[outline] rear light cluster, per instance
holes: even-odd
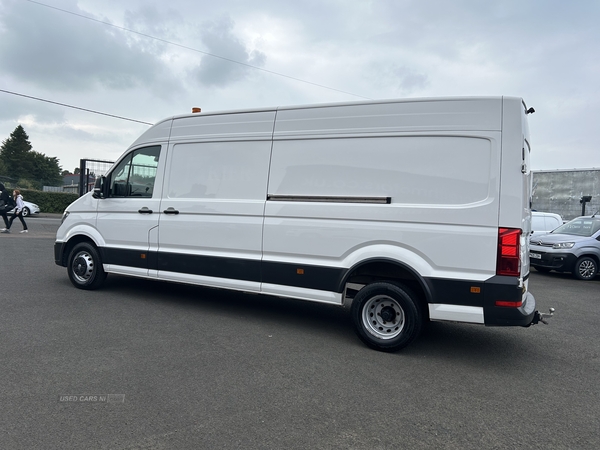
[[[496,274],[506,276],[520,276],[521,269],[520,252],[520,239],[522,231],[521,229],[506,228],[499,228],[498,237],[498,242],[497,263]]]
[[[521,229],[505,228],[499,228],[498,236],[497,266],[496,271],[497,275],[519,277],[521,271],[520,248]],[[517,308],[522,306],[522,300],[515,301],[497,300],[494,306],[502,307]]]

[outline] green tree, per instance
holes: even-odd
[[[22,126],[18,125],[12,133],[9,138],[3,141],[0,151],[0,158],[4,164],[9,176],[16,179],[24,178],[28,177],[30,169],[29,161],[27,155],[32,149],[32,147],[27,134]]]
[[[8,139],[4,140],[0,149],[0,168],[3,167],[4,175],[19,180],[28,180],[35,185],[39,189],[44,185],[58,185],[61,181],[61,168],[59,164],[59,160],[55,157],[48,157],[41,153],[33,150],[27,134],[22,126],[18,125]]]

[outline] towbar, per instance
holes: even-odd
[[[530,325],[534,325],[539,323],[540,322],[541,322],[547,325],[548,324],[547,319],[549,319],[554,316],[555,308],[549,308],[549,313],[542,313],[536,310],[534,316],[534,317]]]

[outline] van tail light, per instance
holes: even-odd
[[[495,302],[495,306],[504,307],[521,307],[522,305],[522,301],[505,301],[499,300]]]
[[[499,228],[498,235],[498,241],[497,264],[496,275],[513,276],[517,277],[520,276],[521,267],[520,254],[520,239],[522,231],[521,229],[506,228]]]

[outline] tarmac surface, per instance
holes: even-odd
[[[557,308],[549,324],[523,328],[491,328],[467,324],[431,323],[417,341],[400,353],[388,354],[367,349],[354,334],[347,308],[109,275],[102,290],[81,291],[71,286],[65,269],[54,264],[53,245],[60,214],[27,218],[30,234],[0,234],[0,338],[0,448],[5,449],[339,449],[600,449],[600,342],[597,323],[600,316],[600,278],[590,282],[577,281],[567,274],[531,272],[530,286],[540,309]]]

